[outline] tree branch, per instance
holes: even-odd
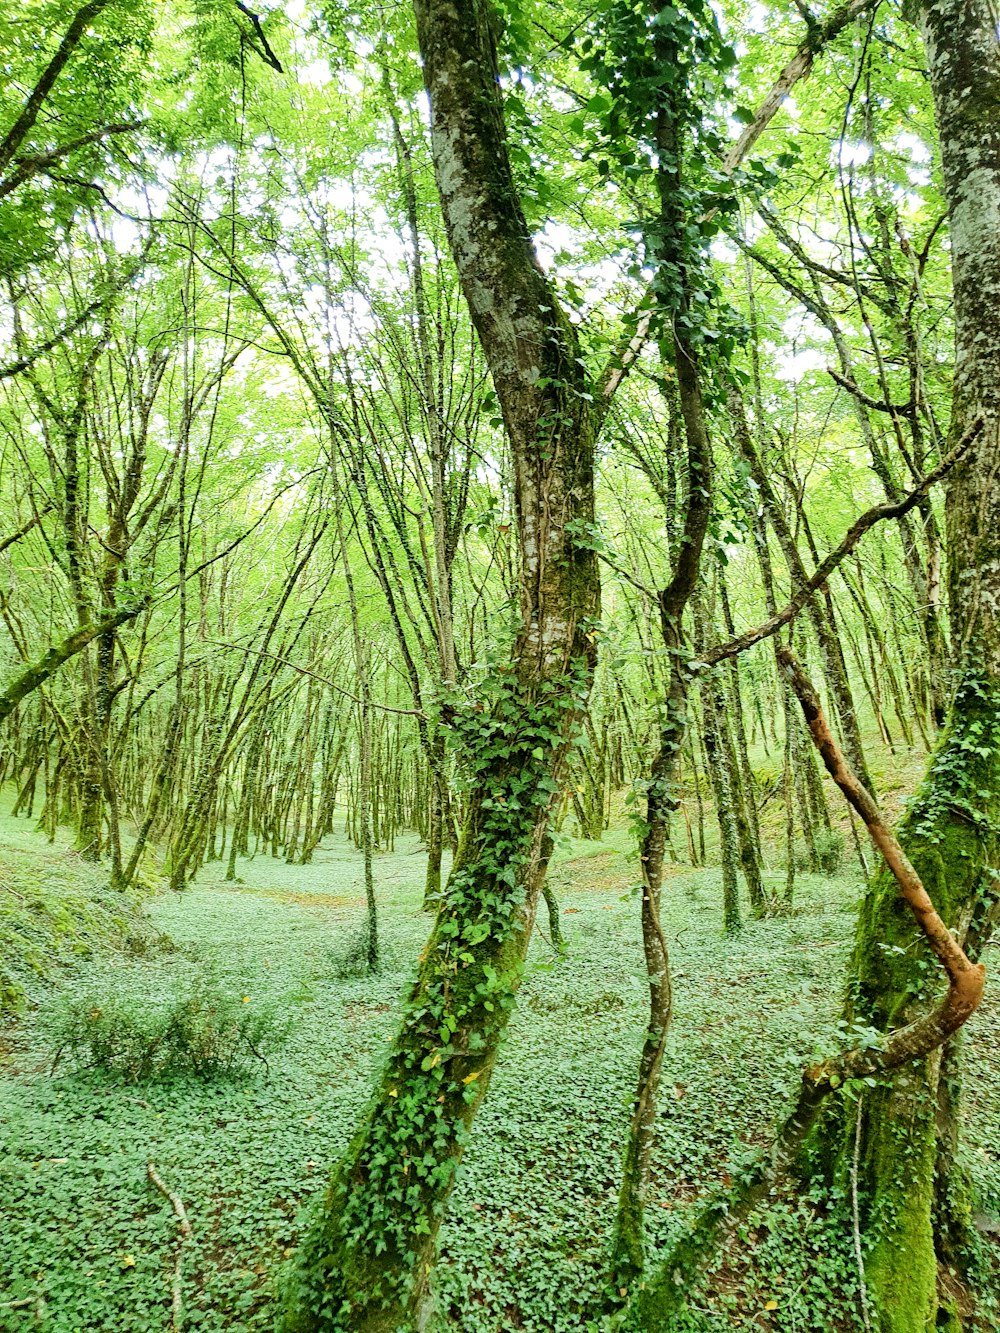
[[[30,95],[17,119],[0,144],[0,172],[5,172],[21,144],[33,126],[47,97],[74,50],[85,34],[87,27],[107,6],[110,0],[90,0],[76,14],[65,34],[55,54],[46,67]]]
[[[260,56],[268,65],[279,73],[284,73],[283,66],[273,51],[264,33],[260,17],[239,0],[235,0],[236,6],[251,21],[259,46],[254,44],[255,48]]]
[[[828,366],[827,373],[837,384],[849,392],[864,405],[873,410],[905,416],[913,416],[917,410],[917,404],[911,401],[905,404],[895,404],[875,399],[866,394],[857,384],[833,368]]]
[[[647,310],[639,316],[634,332],[624,339],[610,358],[599,378],[598,385],[598,411],[605,412],[613,396],[640,355],[647,340],[653,317],[653,311]]]
[[[110,136],[128,133],[140,128],[146,122],[138,120],[109,125],[77,138],[46,153],[22,156],[16,159],[14,172],[0,184],[0,198],[7,196],[33,175],[45,172],[52,163],[64,158],[79,148],[98,142]]]
[[[6,538],[0,540],[0,554],[28,534],[53,507],[50,501],[19,529]]]
[[[110,618],[84,626],[75,631],[59,644],[49,649],[45,655],[19,675],[0,695],[0,721],[4,720],[24,697],[46,681],[62,664],[81,651],[96,638],[113,630],[139,615],[148,604],[149,598],[144,598],[139,603],[118,612]]]
[[[363,701],[358,697],[335,683],[329,678],[296,664],[285,658],[269,652],[227,641],[220,641],[205,639],[206,643],[225,648],[230,648],[251,655],[256,655],[273,661],[320,682],[357,704],[361,705]],[[409,716],[425,719],[426,715],[421,710],[399,708],[382,704],[369,700],[367,706],[396,715]]]
[[[812,23],[805,39],[798,47],[795,54],[781,72],[772,88],[758,108],[754,116],[724,158],[723,169],[728,173],[735,171],[768,126],[792,88],[810,73],[816,55],[857,18],[878,4],[880,0],[849,0],[834,9],[825,21]]]
[[[711,666],[743,651],[774,634],[797,615],[812,594],[820,588],[844,559],[852,552],[866,531],[882,520],[902,517],[922,501],[932,486],[942,479],[985,428],[982,419],[978,419],[950,453],[910,492],[900,501],[874,506],[858,518],[838,546],[826,556],[809,579],[803,583],[783,609],[761,624],[712,649],[700,659],[704,666]]]
[[[805,1076],[814,1086],[837,1086],[845,1079],[885,1073],[909,1060],[924,1057],[951,1037],[977,1009],[983,994],[985,970],[982,964],[973,964],[939,915],[915,868],[886,824],[875,801],[848,766],[830,730],[817,693],[791,649],[782,646],[777,658],[801,705],[806,724],[828,772],[864,822],[875,845],[882,854],[916,922],[948,977],[948,991],[931,1011],[888,1035],[878,1048],[856,1048],[807,1070]]]

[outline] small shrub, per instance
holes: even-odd
[[[327,950],[324,964],[321,970],[323,975],[330,976],[339,981],[361,979],[372,975],[372,970],[369,965],[369,932],[366,924],[353,933],[342,943]],[[384,944],[380,940],[380,955],[378,971],[382,971],[386,963]]]
[[[835,830],[822,829],[817,834],[815,839],[818,865],[823,873],[830,876],[836,874],[842,863],[844,855],[844,840],[842,834]]]
[[[150,958],[160,954],[177,952],[177,945],[166,933],[158,929],[145,919],[140,918],[132,926],[124,942],[125,952],[132,958]]]
[[[291,1020],[281,1018],[274,1006],[260,1005],[223,989],[215,980],[199,980],[185,993],[166,1003],[154,1004],[133,995],[86,995],[68,999],[52,1013],[48,1023],[54,1070],[64,1056],[69,1056],[79,1068],[96,1068],[130,1083],[179,1075],[210,1079],[241,1073],[259,1062],[267,1068],[267,1059],[286,1039]]]
[[[795,865],[798,870],[833,875],[840,867],[844,851],[843,837],[834,830],[818,829],[815,834],[815,858],[811,853],[810,848],[804,840],[797,841],[795,845]]]

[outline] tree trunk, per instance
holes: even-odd
[[[957,668],[957,685],[946,726],[919,791],[900,828],[900,839],[948,926],[962,938],[968,926],[970,956],[982,950],[999,891],[993,868],[1000,857],[1000,500],[1000,46],[989,0],[923,0],[918,13],[935,103],[951,231],[956,340],[952,443],[980,425],[977,439],[949,476],[946,493],[949,592]],[[953,1211],[951,1196],[956,1120],[957,1056],[953,1045],[903,1067],[865,1097],[858,1190],[866,1205],[861,1224],[870,1243],[865,1270],[872,1307],[878,1311],[882,1333],[923,1333],[957,1314],[938,1285],[938,1259],[953,1260],[948,1235],[934,1232]],[[883,1030],[898,1026],[927,1004],[928,953],[885,869],[878,873],[860,916],[852,967],[853,1015]],[[842,1152],[846,1107],[827,1117],[822,1133],[831,1160]]]
[[[439,1229],[472,1122],[487,1088],[518,985],[546,865],[545,851],[550,813],[592,681],[600,584],[594,553],[573,537],[593,524],[593,456],[599,416],[580,362],[579,343],[537,261],[515,187],[507,150],[490,7],[484,0],[415,0],[417,29],[429,99],[435,172],[450,243],[473,321],[486,354],[510,441],[520,570],[520,627],[512,655],[497,663],[473,705],[458,694],[442,710],[454,730],[469,796],[459,850],[372,1103],[330,1185],[300,1254],[286,1314],[287,1329],[387,1333],[426,1326],[431,1312],[430,1283]]]

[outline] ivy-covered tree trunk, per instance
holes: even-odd
[[[574,333],[538,263],[515,189],[507,149],[488,0],[415,0],[418,34],[432,114],[432,146],[438,187],[452,252],[490,369],[510,441],[520,562],[520,625],[511,655],[497,664],[472,701],[457,692],[443,710],[456,735],[459,761],[468,785],[467,812],[457,855],[394,1042],[368,1111],[336,1172],[301,1251],[288,1303],[287,1329],[395,1333],[426,1327],[432,1311],[429,1283],[440,1224],[475,1113],[486,1091],[517,987],[544,876],[550,810],[591,684],[600,585],[594,553],[578,540],[593,521],[593,452],[600,407],[595,409]]]
[[[660,631],[669,666],[669,683],[661,714],[657,753],[652,762],[646,792],[645,825],[640,847],[642,883],[642,938],[649,990],[649,1019],[640,1056],[638,1084],[624,1156],[610,1264],[613,1291],[624,1295],[643,1272],[645,1245],[645,1199],[654,1138],[659,1082],[672,1013],[672,989],[668,951],[659,918],[670,815],[677,806],[676,786],[683,746],[688,729],[689,697],[693,679],[684,616],[698,585],[703,547],[712,508],[712,458],[697,363],[692,347],[676,344],[675,360],[687,455],[687,469],[684,524],[672,578],[659,595]]]
[[[974,959],[988,937],[1000,892],[994,868],[1000,863],[1000,284],[1000,57],[994,9],[988,0],[925,0],[918,9],[937,117],[950,224],[956,336],[952,444],[978,429],[978,437],[948,478],[946,497],[949,591],[957,673],[948,722],[898,836],[945,921]],[[863,1097],[859,1178],[869,1300],[882,1333],[918,1333],[960,1319],[941,1283],[939,1267],[963,1262],[961,1227],[970,1220],[954,1167],[956,1059],[953,1043],[903,1068]],[[891,876],[878,874],[861,912],[852,967],[852,1016],[881,1030],[896,1028],[926,1006],[938,973]],[[854,1114],[845,1106],[823,1122],[827,1160],[845,1162]]]

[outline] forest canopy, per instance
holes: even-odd
[[[0,1269],[0,1328],[404,1333],[419,1330],[990,1330],[1000,1322],[1000,1015],[985,983],[1000,898],[1000,48],[989,0],[674,0],[416,0],[399,8],[291,0],[18,0],[0,16],[0,833],[0,1192],[11,1248]]]

